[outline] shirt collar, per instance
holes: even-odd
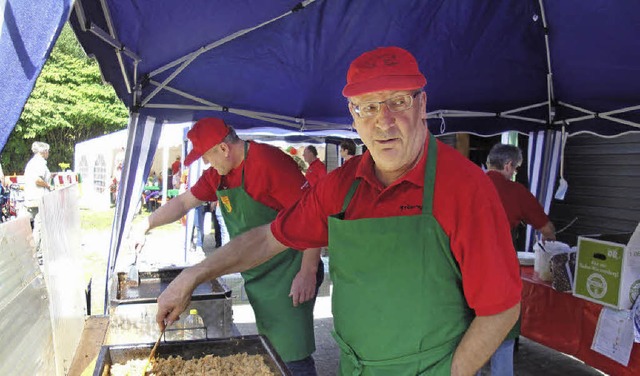
[[[508,180],[503,174],[496,170],[490,170],[486,172],[488,173],[486,174],[493,176],[498,176],[506,180]]]
[[[425,170],[428,147],[429,135],[428,134],[425,142],[423,154],[417,164],[409,172],[389,186],[389,187],[401,184],[406,181],[419,187],[424,187],[424,182]],[[367,150],[359,162],[355,177],[362,179],[372,186],[377,187],[381,190],[385,188],[375,175],[374,166],[374,162],[369,151]]]

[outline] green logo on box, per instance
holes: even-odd
[[[607,283],[603,276],[597,273],[592,273],[587,279],[586,287],[589,294],[594,298],[599,299],[606,295],[607,289]]]

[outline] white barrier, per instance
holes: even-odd
[[[42,217],[42,238],[43,270],[38,266],[29,219],[24,217],[0,224],[0,331],[3,344],[0,348],[0,375],[65,375],[69,369],[83,330],[85,315],[84,280],[80,262],[82,258],[80,244],[80,221],[77,200],[77,186],[73,185],[48,193],[43,199],[39,213]]]

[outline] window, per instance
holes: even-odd
[[[89,175],[89,168],[87,159],[86,155],[83,155],[80,160],[79,163],[77,170],[80,175],[81,179],[86,180],[84,179],[88,179]]]
[[[103,193],[107,186],[107,177],[106,164],[105,159],[103,155],[99,155],[95,162],[93,170],[93,181],[96,192]]]

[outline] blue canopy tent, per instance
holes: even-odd
[[[2,151],[7,140],[19,118],[25,104],[60,32],[70,13],[72,0],[38,0],[27,2],[19,0],[0,0],[0,81],[2,85],[0,92],[0,151]]]
[[[547,202],[555,180],[562,128],[568,136],[583,132],[617,135],[640,130],[640,24],[640,4],[629,2],[562,0],[443,1],[439,0],[270,0],[238,0],[233,2],[208,0],[76,0],[69,20],[86,52],[98,59],[105,80],[112,84],[118,96],[131,111],[130,136],[123,182],[127,195],[118,202],[118,219],[115,224],[111,259],[115,258],[132,203],[124,202],[141,188],[141,179],[148,171],[150,152],[157,141],[158,125],[167,122],[181,122],[208,116],[221,117],[237,128],[274,127],[297,130],[349,129],[351,120],[341,92],[349,62],[363,52],[379,46],[398,45],[415,54],[427,79],[429,126],[432,133],[469,132],[488,136],[509,129],[532,135],[530,143],[541,162],[531,172],[540,201]]]

